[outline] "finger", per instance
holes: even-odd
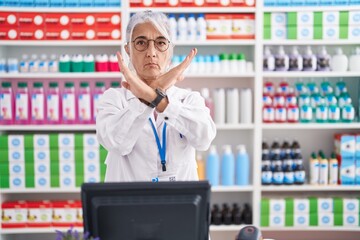
[[[126,70],[127,72],[127,67],[123,58],[120,53],[121,52],[117,52],[116,56],[117,55],[118,62],[120,69],[121,72],[125,73]]]
[[[121,83],[122,87],[123,87],[129,90],[130,85],[125,81],[122,81]]]
[[[178,66],[180,69],[180,70],[184,71],[191,63],[193,59],[197,53],[197,48],[193,48],[184,60],[183,62],[178,65]]]
[[[177,81],[178,82],[185,80],[184,79],[184,75],[182,74],[178,76]]]

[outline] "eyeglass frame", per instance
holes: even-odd
[[[163,52],[167,51],[169,49],[171,41],[165,37],[163,36],[158,37],[155,39],[147,39],[146,37],[140,36],[136,38],[132,41],[130,42],[135,43],[136,40],[140,38],[146,40],[147,45],[145,49],[141,51],[136,48],[134,43],[134,47],[137,51],[142,52],[146,51],[149,47],[149,42],[152,41],[154,42],[154,46],[158,51]],[[161,51],[157,46],[155,43],[155,41],[158,39],[163,39],[168,42],[168,46],[165,50]]]

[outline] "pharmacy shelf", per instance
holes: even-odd
[[[231,231],[238,231],[245,227],[246,226],[248,225],[210,225],[210,231],[213,232]]]
[[[217,186],[211,187],[211,192],[216,193],[237,192],[252,192],[254,190],[253,186],[249,185],[251,186]]]
[[[264,40],[263,42],[263,46],[271,45],[275,46],[286,45],[306,45],[304,46],[311,45],[321,45],[319,46],[326,45],[360,45],[359,40],[347,40],[349,39],[343,40],[289,40],[283,39],[285,40]]]
[[[187,8],[181,7],[168,7],[170,8],[164,7],[134,7],[130,9],[130,12],[139,12],[151,9],[162,12],[167,13],[255,13],[256,9],[255,7],[185,7]]]
[[[103,7],[99,6],[93,7],[6,7],[2,6],[0,11],[13,12],[34,12],[43,13],[60,12],[64,12],[69,13],[67,12],[84,13],[101,13],[114,12],[118,12],[121,10],[121,6],[113,6]]]
[[[293,71],[279,72],[281,71],[277,72],[264,72],[263,75],[264,78],[318,78],[339,77],[359,77],[360,79],[360,72],[330,72],[332,71],[326,72],[317,72],[297,71],[291,72]]]
[[[330,227],[261,227],[261,231],[297,231],[301,232],[306,231],[327,231],[331,232],[336,231],[345,231],[356,232],[360,232],[360,227],[350,227],[336,226],[332,226]]]
[[[225,39],[217,40],[213,39],[215,40],[197,41],[178,41],[174,42],[175,46],[193,46],[191,47],[198,46],[219,46],[217,45],[224,46],[230,46],[228,45],[236,46],[240,45],[251,46],[255,45],[255,40],[253,39],[236,39],[238,40],[230,39]]]
[[[217,130],[253,130],[254,128],[254,124],[217,124],[216,126]]]
[[[33,40],[1,40],[0,43],[0,47],[3,46],[119,46],[119,48],[124,43],[120,40],[43,40],[39,41]]]
[[[266,130],[270,130],[274,129],[279,130],[301,130],[310,129],[308,130],[314,129],[318,130],[319,129],[359,129],[360,127],[360,123],[356,122],[352,122],[354,123],[263,123],[262,125],[262,129]]]
[[[311,185],[295,185],[291,186],[262,186],[261,189],[262,192],[356,192],[360,191],[360,185],[319,185],[315,186]]]
[[[255,77],[255,73],[228,73],[220,74],[216,73],[212,74],[206,73],[207,74],[197,73],[199,74],[193,73],[185,73],[184,75],[185,77],[196,78],[202,78],[213,79],[217,79],[222,78],[220,79],[229,78],[253,78]]]
[[[264,7],[264,12],[309,12],[309,11],[313,12],[338,11],[349,11],[350,8],[352,12],[353,11],[357,11],[360,10],[360,6],[358,5],[345,5],[341,6],[290,6],[286,7],[284,6]]]
[[[95,125],[93,124],[84,125],[78,124],[58,125],[49,125],[43,124],[45,125],[0,125],[0,131],[57,131],[55,132],[62,131],[73,131],[71,132],[78,131],[95,131]]]
[[[56,73],[4,73],[0,74],[0,79],[30,79],[34,78],[36,79],[40,79],[67,78],[65,79],[72,78],[97,78],[118,79],[122,78],[122,74],[119,72],[102,72],[80,73],[64,73],[58,72]]]
[[[35,228],[20,228],[6,229],[2,228],[1,230],[1,234],[29,234],[48,233],[56,233],[56,230],[64,232],[68,231],[71,228],[69,227],[49,227],[37,228],[33,227]],[[82,228],[84,227],[74,227],[73,230],[77,230],[80,233],[82,233],[84,229]]]
[[[80,193],[81,189],[79,188],[52,188],[42,189],[28,188],[30,189],[24,188],[26,189],[0,189],[0,192],[3,194],[16,194],[35,193]]]

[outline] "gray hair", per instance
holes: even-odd
[[[169,49],[170,53],[170,59],[171,57],[172,59],[174,43],[173,45],[173,39],[171,39],[171,34],[170,23],[168,18],[164,13],[158,12],[154,12],[150,10],[146,10],[146,11],[136,13],[130,17],[126,30],[126,41],[128,45],[130,41],[131,43],[131,38],[133,31],[136,26],[136,25],[141,24],[146,22],[150,22],[164,37],[170,40],[170,45]]]

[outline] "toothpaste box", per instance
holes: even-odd
[[[47,134],[34,134],[33,139],[34,137],[34,149],[41,148],[49,149],[50,147],[50,143],[49,145],[50,140],[49,139],[49,135]]]
[[[41,26],[43,28],[45,24],[43,13],[24,12],[20,12],[19,14],[18,12],[18,24],[21,30],[22,27],[37,27]]]
[[[323,27],[323,38],[325,39],[334,40],[339,39],[340,36],[339,31],[339,25],[326,25],[324,26]]]
[[[46,174],[35,174],[35,188],[50,188],[50,176]]]
[[[306,25],[311,26],[315,25],[314,24],[314,13],[310,11],[301,11],[297,12],[297,25],[300,26]]]
[[[333,211],[333,198],[319,198],[317,199],[318,205],[318,213],[332,213]]]
[[[95,38],[98,40],[120,40],[121,38],[121,33],[120,29],[115,29],[112,27],[110,28],[98,28],[95,33]]]
[[[330,212],[326,213],[319,213],[318,216],[318,224],[319,228],[321,226],[327,227],[334,226],[334,214]]]
[[[266,24],[271,24],[271,26],[286,26],[287,24],[287,14],[283,12],[272,12],[270,16],[270,22]]]
[[[294,213],[297,214],[308,214],[310,211],[310,206],[309,199],[305,198],[294,198]]]
[[[14,40],[18,39],[18,30],[16,26],[16,28],[10,27],[1,27],[0,25],[0,39],[3,40]]]
[[[75,134],[68,133],[70,134],[64,133],[59,133],[58,136],[59,143],[58,144],[59,148],[70,147],[74,148],[75,146]]]
[[[42,40],[45,38],[45,34],[43,28],[37,27],[19,27],[19,29],[18,38],[22,40]]]
[[[359,27],[360,23],[360,11],[349,11],[348,14],[348,25],[358,25]]]
[[[322,24],[323,26],[332,25],[339,25],[340,23],[340,12],[338,11],[325,11],[321,14],[323,14],[323,19]]]
[[[296,213],[295,211],[294,218],[294,227],[306,227],[310,226],[309,215],[309,213]]]
[[[283,213],[277,213],[275,214],[270,214],[270,218],[269,225],[271,227],[284,227],[285,225],[285,214]]]
[[[0,27],[4,27],[17,26],[18,24],[18,13],[12,12],[0,12]]]
[[[84,133],[83,136],[83,146],[85,147],[98,148],[99,146],[99,142],[98,142],[96,134]]]

